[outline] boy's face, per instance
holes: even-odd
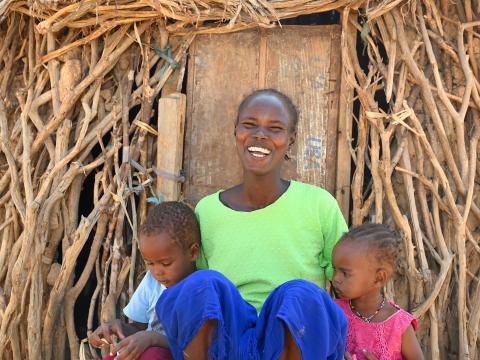
[[[170,287],[181,281],[195,270],[195,260],[197,259],[199,248],[198,244],[192,244],[188,249],[184,249],[172,239],[168,232],[162,232],[149,235],[141,235],[139,243],[140,251],[148,269],[156,280],[166,287]]]

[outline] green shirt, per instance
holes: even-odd
[[[331,278],[333,271],[331,260],[333,247],[347,228],[346,224],[335,198],[325,190],[309,184],[291,181],[287,190],[272,204],[264,208],[249,212],[235,211],[224,205],[219,198],[220,191],[204,198],[197,204],[196,211],[200,223],[202,242],[202,253],[197,263],[198,269],[211,269],[221,272],[235,284],[244,299],[255,307],[259,311],[269,294],[277,287],[287,281],[295,279],[304,279],[325,287],[326,278]]]

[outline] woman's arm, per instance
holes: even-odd
[[[331,279],[333,275],[332,256],[333,250],[338,241],[344,233],[348,231],[348,228],[342,213],[335,199],[329,195],[328,199],[330,204],[325,204],[321,211],[321,215],[320,219],[324,242],[324,247],[321,253],[320,266],[325,269],[325,274],[327,279]]]
[[[406,360],[424,360],[423,354],[413,328],[411,324],[407,329],[402,336],[402,343],[401,347],[402,355]]]

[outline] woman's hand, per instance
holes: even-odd
[[[116,353],[116,360],[135,360],[139,358],[149,347],[156,345],[155,338],[157,334],[151,331],[141,331],[125,338],[117,344],[111,349],[111,352],[114,356]]]
[[[101,325],[93,332],[92,332],[88,338],[91,344],[96,347],[101,347],[110,344],[114,344],[115,340],[112,336],[116,336],[121,339],[125,339],[123,324],[120,320],[116,319],[112,321],[105,323]]]

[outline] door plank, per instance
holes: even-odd
[[[335,183],[335,172],[338,89],[337,82],[340,70],[339,51],[331,48],[338,45],[340,40],[340,26],[333,25],[329,26],[292,26],[268,32],[267,70],[266,86],[276,88],[290,96],[301,112],[297,132],[297,140],[294,149],[296,161],[289,164],[285,167],[285,177],[298,179],[302,181],[324,187],[333,192]]]
[[[210,35],[198,36],[193,45],[188,69],[187,108],[186,150],[185,152],[184,167],[186,174],[185,198],[194,204],[202,197],[219,189],[235,185],[241,177],[242,171],[238,163],[234,141],[234,127],[237,107],[241,100],[254,87],[258,77],[258,49],[259,35],[257,31],[249,31],[224,35]]]
[[[159,176],[157,176],[157,193],[161,195],[163,201],[178,200],[180,193],[180,183],[174,178],[179,176],[181,171],[184,146],[184,129],[186,105],[186,98],[185,94],[177,93],[173,93],[159,99],[158,112],[158,129],[157,152],[157,167],[159,171]]]

